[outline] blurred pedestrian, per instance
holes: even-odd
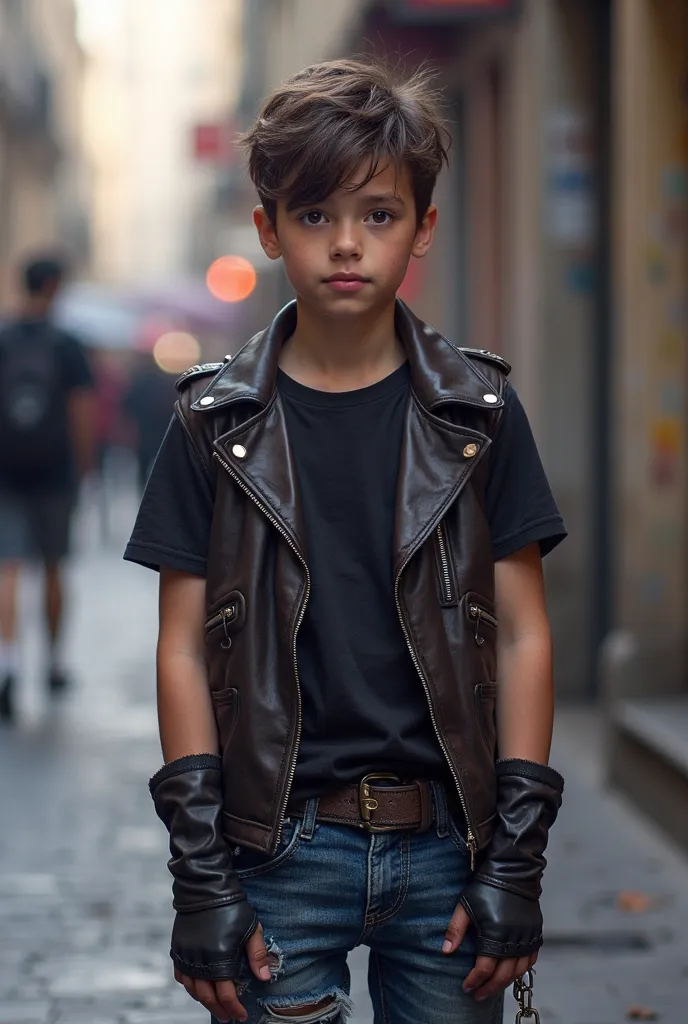
[[[11,722],[15,714],[15,686],[19,670],[18,647],[18,585],[21,565],[38,558],[44,568],[45,590],[44,610],[49,642],[47,689],[52,696],[63,692],[69,684],[62,650],[63,590],[61,563],[69,551],[69,528],[80,478],[93,467],[91,372],[81,343],[50,322],[51,307],[65,277],[67,268],[61,260],[46,256],[28,261],[22,270],[23,304],[20,317],[0,330],[0,718]]]
[[[343,60],[311,66],[269,97],[245,141],[260,204],[253,216],[265,254],[282,261],[297,298],[226,364],[193,369],[179,381],[180,400],[148,484],[126,557],[161,570],[157,700],[165,765],[150,782],[157,812],[170,831],[175,918],[171,947],[177,980],[218,1019],[344,1021],[348,1007],[347,952],[361,942],[371,947],[370,987],[377,1021],[392,1024],[494,1024],[502,1018],[502,991],[534,963],[543,938],[539,896],[548,831],[557,816],[564,780],[548,765],[553,702],[550,630],[544,600],[541,558],[566,535],[523,410],[507,380],[509,367],[498,355],[458,348],[395,299],[411,258],[428,254],[437,217],[431,194],[446,157],[446,134],[425,72],[403,83],[372,61]]]

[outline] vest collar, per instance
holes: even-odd
[[[396,328],[409,359],[413,389],[421,405],[430,410],[447,403],[458,403],[484,409],[496,409],[503,405],[503,400],[490,382],[466,356],[440,333],[416,317],[402,301],[397,298],[395,313]],[[210,381],[191,406],[196,412],[213,411],[236,401],[253,401],[266,408],[274,394],[280,349],[296,327],[297,303],[293,300],[281,310],[267,329],[254,336]]]

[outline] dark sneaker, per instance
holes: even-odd
[[[15,711],[14,696],[15,680],[13,675],[9,674],[2,679],[0,686],[0,720],[9,723],[13,722],[15,718]]]
[[[71,683],[69,677],[59,670],[55,669],[51,669],[48,676],[48,690],[50,695],[56,697],[65,693],[70,687]]]

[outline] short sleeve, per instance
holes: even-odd
[[[132,534],[124,554],[125,559],[156,570],[165,567],[201,576],[206,576],[207,558],[214,505],[214,488],[213,483],[175,414],[168,428],[148,479]]]
[[[535,542],[539,542],[543,556],[559,544],[568,534],[549,485],[525,411],[513,387],[508,385],[505,395],[505,408],[490,450],[490,471],[486,493],[486,513],[490,527],[494,560],[498,561]]]
[[[83,344],[75,338],[69,335],[64,335],[62,345],[64,363],[65,383],[67,391],[85,388],[92,388],[94,384],[93,374]]]

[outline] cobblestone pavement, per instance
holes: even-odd
[[[156,581],[152,573],[121,563],[115,546],[107,553],[84,541],[70,581],[77,600],[68,637],[78,686],[63,708],[46,710],[41,687],[39,630],[28,626],[24,640],[26,668],[21,728],[0,734],[0,1024],[207,1024],[207,1016],[172,980],[167,948],[171,919],[165,832],[154,816],[145,781],[160,766],[154,705],[153,650]],[[546,892],[549,945],[537,969],[536,1000],[544,1024],[620,1024],[634,1003],[649,1008],[666,1024],[688,1022],[688,865],[620,802],[600,792],[596,779],[596,741],[589,715],[567,712],[561,716],[554,761],[567,776],[566,802],[552,842]],[[359,950],[352,957],[354,1024],[370,1024],[372,1017],[365,989],[365,951]],[[30,577],[21,594],[26,623],[35,617],[40,595]],[[505,1020],[513,1020],[515,1005],[509,996]]]

